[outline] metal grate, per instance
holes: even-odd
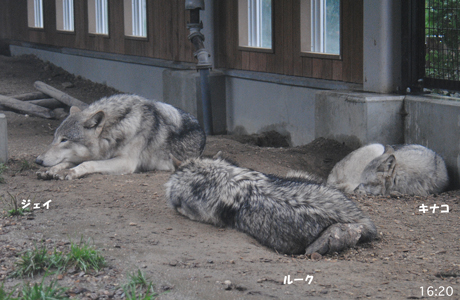
[[[426,48],[425,55],[425,72],[424,87],[456,90],[460,90],[460,0],[426,0],[425,5],[425,44]]]

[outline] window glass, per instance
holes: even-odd
[[[332,54],[340,55],[340,0],[301,0],[301,40],[302,51],[305,52]]]
[[[239,45],[245,47],[261,48],[272,49],[272,0],[239,0]]]

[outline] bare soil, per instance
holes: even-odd
[[[8,133],[9,162],[7,171],[2,175],[5,181],[0,187],[0,213],[0,279],[8,289],[24,281],[41,281],[41,275],[23,279],[8,278],[21,252],[33,248],[34,243],[43,243],[51,249],[68,247],[70,240],[90,239],[107,260],[108,266],[100,272],[76,272],[71,269],[60,275],[52,275],[60,285],[69,288],[68,295],[76,298],[95,299],[123,298],[122,286],[128,273],[140,269],[151,279],[160,293],[166,291],[159,299],[413,299],[432,298],[426,292],[430,286],[436,289],[436,294],[454,292],[448,299],[460,299],[460,191],[456,190],[427,197],[386,197],[350,196],[364,212],[370,216],[378,228],[379,239],[335,255],[320,257],[291,256],[281,255],[257,243],[254,239],[233,229],[219,228],[189,220],[168,207],[164,197],[164,185],[170,176],[169,172],[150,172],[130,175],[114,176],[95,174],[73,181],[45,181],[36,179],[34,159],[52,142],[53,133],[62,120],[48,120],[7,111]],[[325,178],[335,163],[352,150],[332,140],[318,139],[303,147],[287,148],[257,147],[259,137],[242,137],[213,136],[209,138],[203,155],[210,156],[219,151],[242,166],[269,173],[284,175],[290,168],[309,171]],[[35,91],[32,83],[38,79],[88,103],[118,91],[73,76],[50,64],[42,62],[30,56],[14,57],[0,56],[0,94],[12,95]],[[10,217],[6,215],[11,197],[15,197],[19,205],[24,198],[39,204],[40,208],[23,217]],[[433,206],[449,205],[449,213],[440,213],[445,207],[423,213],[419,210],[420,205]],[[73,87],[64,89],[62,83],[71,82]],[[287,275],[293,283],[283,284]],[[51,199],[48,210],[42,204]],[[305,281],[306,276],[314,276],[310,283]]]

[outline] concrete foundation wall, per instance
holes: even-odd
[[[315,118],[315,137],[324,137],[334,139],[343,143],[352,148],[357,148],[363,145],[374,142],[378,142],[384,144],[399,144],[404,142],[403,127],[403,117],[402,113],[404,96],[400,96],[359,92],[341,91],[323,91],[316,94]]]
[[[460,187],[460,103],[451,98],[431,97],[427,97],[407,96],[405,102],[405,108],[407,112],[404,129],[406,143],[411,143],[420,144],[433,150],[443,157],[447,165],[451,181],[456,188]]]
[[[163,73],[163,101],[173,105],[186,111],[197,117],[203,127],[202,100],[200,78],[200,73],[195,70],[187,71],[166,69]],[[210,93],[212,113],[213,134],[225,134],[227,131],[226,117],[225,84],[225,75],[221,72],[211,70],[209,78]]]
[[[166,69],[160,67],[129,63],[111,60],[101,59],[83,56],[73,55],[33,48],[11,45],[10,48],[12,55],[33,54],[44,61],[48,61],[56,65],[61,67],[72,74],[79,75],[95,82],[104,84],[117,89],[126,93],[134,93],[150,99],[154,99],[162,101],[163,95],[162,72]]]
[[[271,130],[275,130],[284,135],[290,136],[290,144],[294,146],[306,144],[314,140],[315,136],[315,120],[314,116],[315,108],[315,94],[317,90],[301,87],[231,77],[227,77],[226,85],[227,97],[227,124],[229,132],[235,134],[249,134],[258,133]]]

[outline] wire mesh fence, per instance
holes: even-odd
[[[425,0],[425,43],[426,47],[425,58],[425,75],[424,82],[426,87],[456,90],[460,90],[460,0]]]

